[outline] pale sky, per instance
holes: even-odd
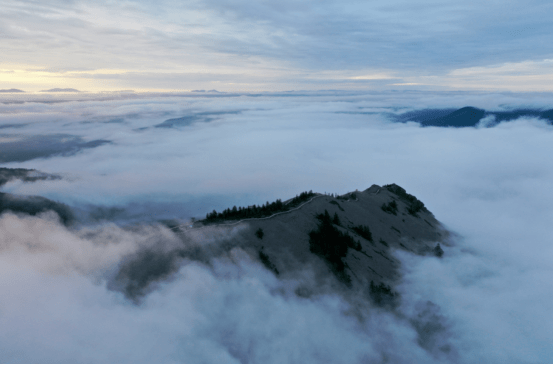
[[[244,1],[240,0],[172,1],[24,1],[0,0],[0,89],[20,89],[30,93],[60,87],[92,92],[123,90],[148,91],[178,91],[198,89],[228,91],[264,91],[350,89],[494,90],[508,91],[552,91],[553,19],[552,0],[520,1],[439,1],[435,0],[415,1],[390,0],[384,1]]]

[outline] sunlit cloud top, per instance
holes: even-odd
[[[45,2],[0,0],[0,89],[20,89],[33,92],[55,88],[72,88],[88,92],[132,89],[138,91],[212,89],[223,91],[274,91],[296,89],[376,89],[387,88],[464,89],[520,91],[552,91],[552,1],[378,1],[370,2],[348,1],[178,1],[49,1]]]

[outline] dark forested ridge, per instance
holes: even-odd
[[[34,216],[35,215],[48,211],[52,211],[56,212],[64,224],[70,224],[74,219],[73,213],[67,205],[38,196],[19,196],[0,192],[0,213],[7,211],[11,211],[17,213],[22,213]]]
[[[493,125],[503,121],[515,120],[521,117],[533,117],[545,120],[552,125],[553,117],[553,113],[552,109],[517,109],[509,111],[489,111],[469,106],[458,109],[430,109],[416,110],[397,115],[391,116],[395,121],[402,122],[414,121],[420,123],[424,126],[453,127],[474,127],[478,125],[479,121],[485,117],[494,117]]]
[[[226,220],[237,220],[249,218],[260,218],[267,217],[279,212],[284,212],[296,207],[317,195],[310,190],[309,192],[303,192],[292,199],[288,203],[284,203],[279,199],[271,203],[267,202],[260,206],[255,205],[246,207],[238,207],[228,208],[219,213],[214,210],[206,215],[204,222],[208,223],[219,222]]]
[[[57,213],[63,223],[67,225],[73,222],[74,218],[73,212],[67,205],[38,196],[23,196],[0,192],[0,213],[7,211],[31,215],[35,215],[49,211],[53,211]],[[61,176],[41,172],[33,169],[15,168],[2,168],[0,170],[0,187],[11,181],[16,180],[20,180],[26,182],[35,182],[41,180],[53,180],[61,179]]]

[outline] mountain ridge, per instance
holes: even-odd
[[[237,249],[246,252],[252,260],[259,263],[284,280],[297,280],[301,278],[296,295],[307,296],[335,292],[340,292],[347,296],[354,292],[362,293],[364,297],[371,298],[371,283],[374,283],[373,291],[393,286],[400,277],[400,263],[393,253],[397,250],[407,251],[417,255],[429,255],[440,257],[444,254],[442,247],[449,245],[449,234],[423,203],[396,184],[382,186],[374,185],[363,191],[356,191],[338,196],[315,193],[309,200],[290,210],[279,212],[269,217],[218,221],[201,220],[188,224],[169,226],[186,241],[189,236],[208,235],[213,229],[224,228],[233,231],[233,235],[217,249],[213,247],[196,248],[194,255],[184,252],[179,253],[184,259],[199,255],[199,250],[211,250],[212,254],[223,255]],[[314,237],[331,236],[337,241],[344,237],[345,243],[339,254],[327,253],[318,249]],[[392,213],[384,208],[393,203],[396,207]],[[306,272],[311,272],[310,279],[306,279]],[[321,227],[325,219],[327,226]]]
[[[391,116],[397,121],[402,122],[414,121],[420,123],[424,126],[451,127],[476,127],[483,118],[489,117],[493,119],[490,124],[491,126],[504,121],[514,120],[524,116],[540,118],[547,121],[552,125],[553,117],[553,109],[545,109],[539,108],[535,109],[529,108],[521,108],[508,111],[489,111],[471,106],[467,106],[459,109],[427,109],[415,110],[398,115]]]

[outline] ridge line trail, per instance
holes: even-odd
[[[217,225],[222,226],[228,226],[235,225],[248,220],[262,220],[271,218],[278,215],[287,213],[300,209],[300,208],[314,200],[314,199],[322,197],[327,195],[325,195],[321,194],[312,198],[299,206],[289,210],[272,214],[271,216],[259,218],[247,218],[231,223],[222,223]],[[187,230],[190,229],[194,229],[203,228],[201,227],[188,227],[191,225],[184,224],[180,224],[182,225],[178,225],[171,228],[169,229],[178,228],[183,229],[183,228]]]
[[[305,205],[313,201],[314,199],[330,195],[319,194],[306,202],[296,207],[286,211],[274,213],[271,216],[259,218],[247,218],[231,223],[227,223],[217,224],[220,226],[230,226],[238,224],[245,221],[252,220],[260,220],[269,219],[278,215],[289,213],[299,209]],[[168,227],[172,230],[176,228],[183,230],[198,229],[203,227],[191,227],[187,224],[180,224],[182,225],[177,225],[173,227]],[[354,201],[358,201],[357,197]],[[345,201],[350,201],[349,199]]]

